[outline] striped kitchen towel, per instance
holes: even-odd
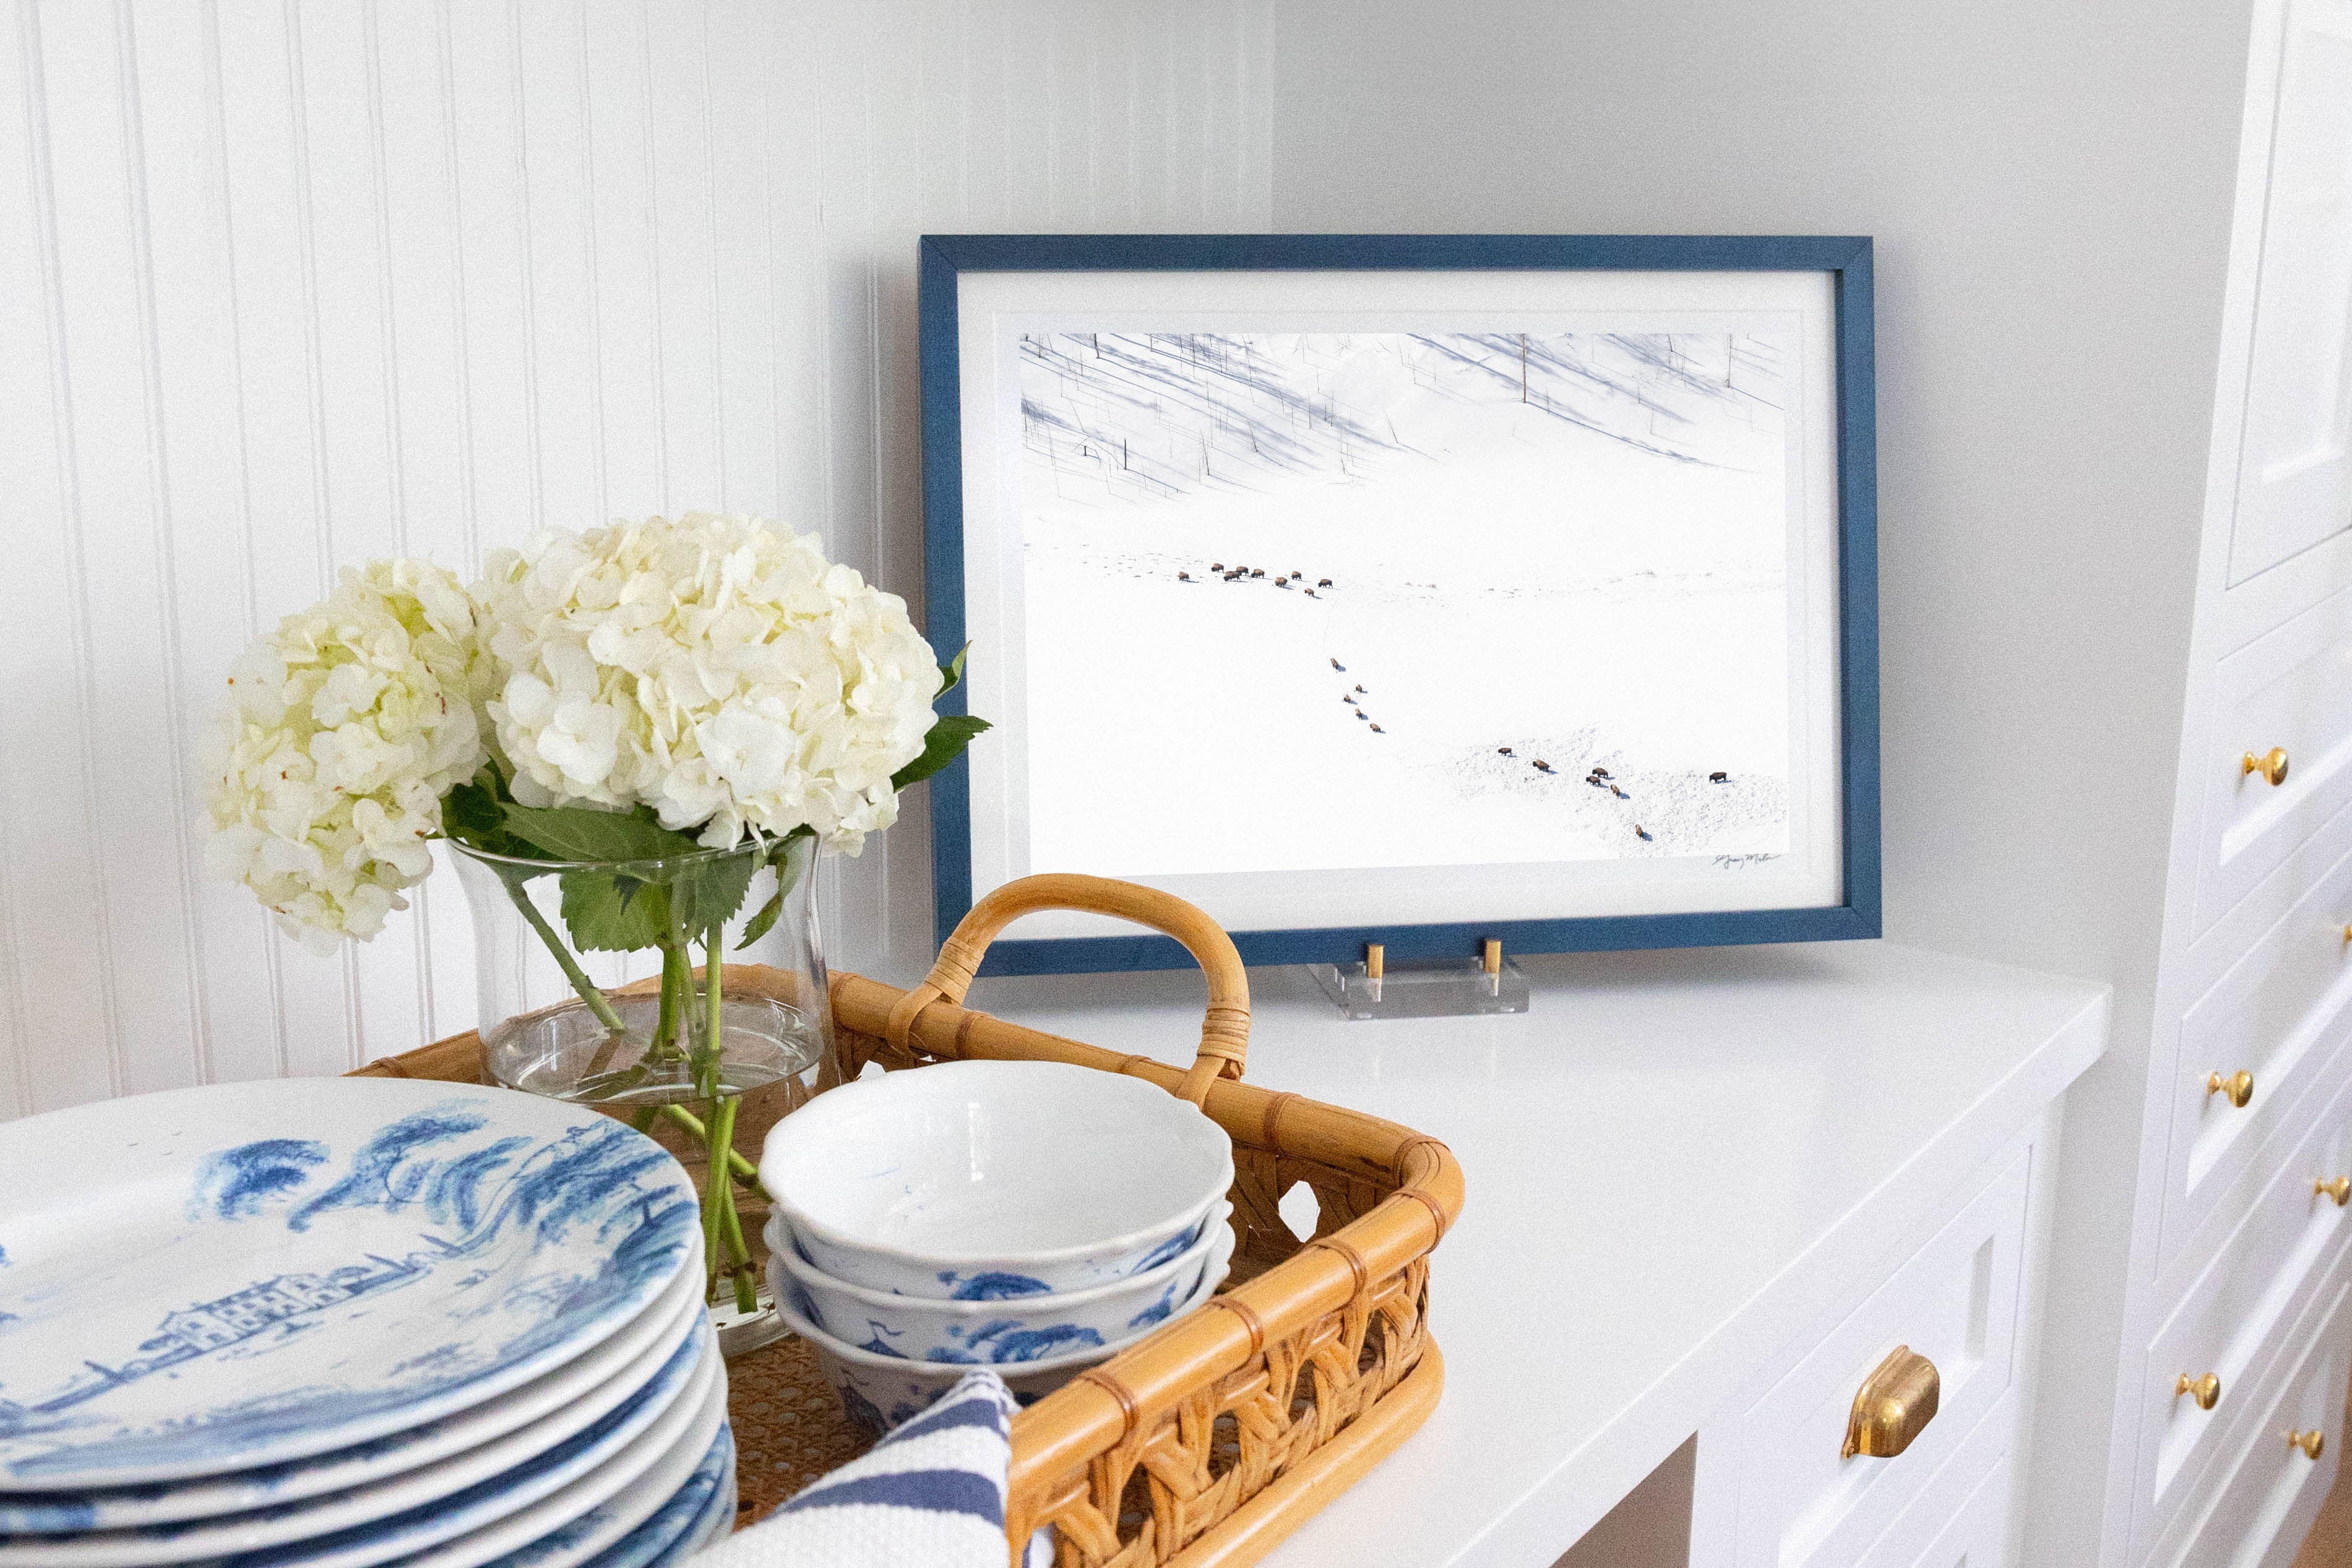
[[[933,1406],[893,1430],[865,1456],[826,1475],[779,1507],[767,1520],[722,1540],[694,1558],[694,1568],[1006,1568],[1004,1512],[1010,1425],[1016,1403],[995,1372],[976,1367]],[[1040,1530],[1026,1556],[1033,1563],[1050,1562],[1049,1531]]]

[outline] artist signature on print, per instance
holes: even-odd
[[[1779,852],[1730,855],[1719,855],[1714,858],[1713,863],[1717,868],[1733,871],[1744,870],[1757,865],[1776,860],[1784,857]]]

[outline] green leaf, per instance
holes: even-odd
[[[454,786],[443,799],[443,831],[448,837],[487,853],[523,858],[555,858],[507,828],[502,807],[503,784],[493,766],[486,765],[472,781]]]
[[[962,682],[966,660],[971,646],[969,642],[957,651],[950,662],[939,666],[945,682],[937,696],[944,696]]]
[[[817,850],[816,837],[814,827],[803,825],[793,829],[778,847],[772,847],[769,858],[771,864],[776,867],[780,892],[790,892],[813,866]]]
[[[646,817],[582,807],[533,808],[509,804],[501,806],[505,826],[553,856],[572,860],[623,861],[674,858],[703,853],[703,847],[688,836],[666,829]]]
[[[960,756],[974,737],[992,727],[987,721],[965,715],[940,716],[926,735],[923,752],[892,776],[892,788],[898,791],[939,773]]]
[[[670,880],[670,892],[679,921],[688,931],[699,933],[721,925],[740,910],[761,858],[747,850],[680,869]]]
[[[784,840],[771,847],[768,861],[776,867],[778,889],[745,926],[737,944],[737,952],[744,951],[768,933],[780,917],[785,898],[805,874],[816,850],[814,830],[804,826],[795,828]]]
[[[781,914],[784,894],[780,890],[770,898],[745,925],[736,945],[736,952],[745,952],[771,931]]]
[[[444,801],[443,818],[445,830],[485,837],[504,832],[503,816],[493,793],[480,782],[477,781],[457,784],[449,791]]]
[[[575,948],[581,951],[635,952],[657,945],[667,928],[667,895],[661,887],[610,873],[574,871],[561,875],[562,916]]]

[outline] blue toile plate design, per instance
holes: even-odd
[[[736,1511],[735,1452],[730,1426],[723,1426],[688,1481],[640,1525],[583,1563],[578,1568],[657,1568],[684,1559],[726,1533]],[[541,1568],[541,1559],[527,1556],[528,1549],[490,1566],[499,1568]]]
[[[727,1387],[722,1368],[700,1407],[682,1424],[667,1418],[630,1449],[566,1489],[511,1516],[461,1537],[399,1559],[397,1568],[580,1568],[651,1518],[693,1475],[726,1427]],[[247,1561],[234,1568],[268,1568],[267,1564]]]
[[[0,1493],[0,1535],[72,1533],[209,1519],[390,1482],[404,1487],[430,1474],[446,1478],[454,1468],[493,1473],[557,1443],[596,1420],[649,1379],[707,1320],[699,1267],[684,1269],[645,1314],[587,1352],[489,1403],[331,1453],[204,1479],[79,1492]]]
[[[485,1469],[467,1453],[381,1485],[222,1518],[117,1531],[0,1542],[0,1563],[42,1568],[140,1568],[206,1560],[240,1561],[238,1555],[294,1542],[305,1563],[383,1561],[466,1532],[547,1496],[622,1452],[680,1401],[689,1410],[698,1405],[719,1373],[715,1339],[706,1321],[656,1373],[589,1425],[514,1463]]]
[[[721,1468],[709,1489],[703,1496],[702,1506],[687,1532],[673,1542],[658,1561],[667,1562],[680,1561],[726,1538],[735,1528],[739,1509],[738,1467],[731,1426],[722,1428],[719,1443],[714,1446],[713,1457],[719,1460]],[[631,1568],[630,1563],[600,1562],[596,1568]],[[697,1482],[705,1475],[711,1459],[706,1458],[705,1468],[697,1470]]]
[[[685,1172],[652,1141],[600,1114],[507,1090],[423,1081],[323,1078],[213,1086],[108,1101],[0,1125],[0,1491],[77,1490],[214,1476],[344,1448],[488,1402],[585,1352],[637,1318],[696,1257],[698,1198]],[[71,1180],[58,1179],[64,1152],[71,1151]]]

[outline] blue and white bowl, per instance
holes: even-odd
[[[809,1343],[829,1384],[835,1389],[851,1423],[874,1438],[912,1418],[949,1392],[969,1369],[961,1364],[901,1359],[842,1342],[817,1327],[799,1306],[797,1288],[776,1257],[770,1258],[769,1275],[778,1314]],[[1125,1347],[1124,1343],[1082,1349],[1034,1362],[999,1364],[993,1368],[1023,1408],[1054,1391],[1087,1368],[1106,1362]],[[1170,1314],[1171,1321],[1199,1308],[1216,1289],[1215,1282],[1207,1279]]]
[[[943,1064],[853,1081],[819,1097],[779,1121],[767,1137],[760,1174],[801,1254],[819,1270],[841,1282],[902,1296],[952,1300],[975,1288],[1055,1293],[1082,1291],[1157,1268],[1191,1247],[1234,1181],[1230,1137],[1211,1118],[1148,1080],[1058,1062],[973,1061]]]
[[[832,1279],[796,1254],[782,1226],[772,1216],[766,1238],[782,1268],[800,1292],[793,1300],[802,1311],[833,1337],[879,1354],[958,1364],[1026,1363],[1072,1351],[1116,1345],[1152,1328],[1197,1294],[1204,1280],[1213,1288],[1223,1279],[1234,1247],[1230,1203],[1220,1203],[1195,1244],[1172,1259],[1129,1278],[1073,1293],[1041,1293],[1011,1284],[972,1289],[965,1299],[941,1300],[877,1291]]]

